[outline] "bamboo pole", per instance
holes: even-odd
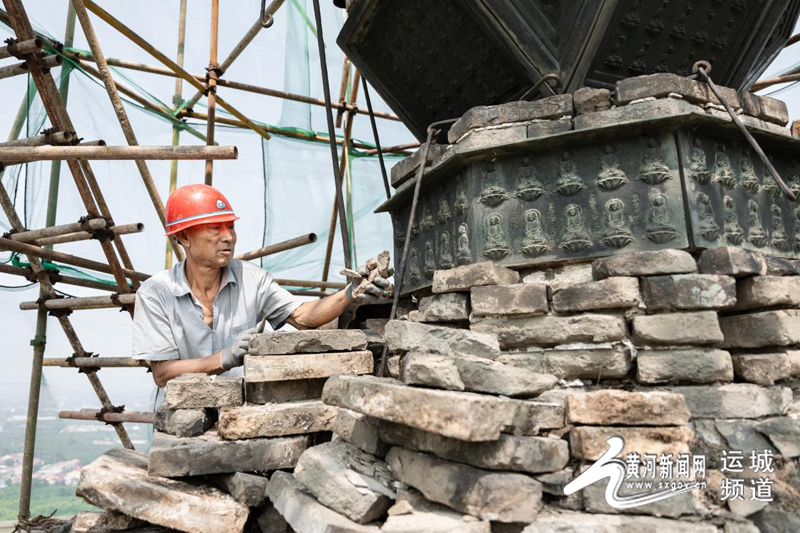
[[[63,58],[57,54],[44,57],[39,63],[33,63],[29,64],[29,60],[16,64],[3,67],[0,67],[0,79],[4,79],[22,75],[28,75],[32,69],[49,69],[63,64]]]
[[[281,279],[274,279],[275,282],[282,286],[289,287],[306,287],[310,288],[333,289],[341,290],[347,287],[347,283],[335,282],[327,282],[303,280]]]
[[[343,66],[340,87],[336,118],[336,127],[341,129],[343,114],[343,109],[346,103],[346,92],[348,83],[350,76],[350,66],[351,64],[349,58],[345,55],[343,55]]]
[[[51,226],[36,230],[31,230],[13,233],[8,237],[15,241],[25,243],[31,243],[43,238],[61,236],[67,234],[81,231],[86,232],[94,230],[105,229],[107,224],[105,219],[99,218],[74,223],[56,226]]]
[[[236,256],[237,260],[248,261],[281,252],[313,243],[317,240],[317,234],[310,233],[254,250]]]
[[[219,66],[217,63],[218,39],[219,25],[219,0],[211,0],[211,16],[210,47],[206,94],[207,96],[207,112],[208,116],[206,136],[208,146],[214,145],[216,106],[216,81],[219,76]],[[208,159],[205,163],[205,184],[211,186],[213,183],[213,159]]]
[[[134,359],[126,357],[78,357],[80,358],[62,359],[51,358],[43,360],[43,366],[48,367],[75,368],[89,367],[106,368],[149,368],[150,365],[148,361]]]
[[[20,147],[0,147],[0,160],[5,164],[19,164],[32,161],[55,160],[67,160],[71,161],[84,160],[161,160],[178,159],[187,160],[220,159],[230,160],[238,158],[238,149],[233,146],[45,146],[31,147],[24,146]]]
[[[97,5],[91,0],[80,0],[92,12],[154,57],[200,91],[205,91],[204,87],[188,73],[165,55],[159,51],[141,37]],[[246,124],[257,133],[266,139],[270,138],[269,134],[252,122],[244,115],[220,97],[217,97],[216,102],[222,107]]]
[[[318,297],[323,298],[329,296],[334,293],[323,292],[325,291],[301,290],[289,290],[288,292],[293,295],[300,296]]]
[[[77,242],[88,240],[93,238],[93,234],[85,231],[78,231],[78,232],[66,234],[55,237],[42,238],[37,240],[37,244],[41,246],[50,246],[58,244]],[[143,232],[144,224],[140,223],[127,224],[109,227],[109,231],[115,236],[137,233]]]
[[[0,238],[0,250],[4,250],[27,255],[50,261],[55,261],[105,273],[112,274],[112,269],[109,265],[95,261],[60,252],[50,250],[33,245],[16,242],[10,239]],[[129,278],[141,281],[148,279],[150,275],[127,269],[121,269],[122,273]]]
[[[75,138],[74,133],[69,131],[61,132],[54,131],[44,134],[36,135],[36,136],[23,139],[19,139],[2,143],[0,143],[0,147],[27,146],[58,145],[71,144]]]
[[[800,33],[798,33],[789,38],[787,42],[786,47],[792,46],[792,45],[798,43],[796,42],[800,42]]]
[[[39,51],[43,48],[44,42],[38,38],[21,41],[16,41],[12,45],[16,53],[23,54],[27,54]],[[0,47],[0,59],[4,59],[12,57],[15,57],[9,49],[9,45]]]
[[[63,419],[80,420],[94,420],[107,423],[136,423],[153,424],[155,415],[153,412],[122,411],[118,413],[114,412],[103,412],[99,410],[83,410],[79,411],[59,411],[59,418]]]
[[[791,74],[787,74],[771,78],[760,80],[755,83],[750,90],[750,92],[756,92],[771,86],[783,83],[787,83],[800,81],[800,73],[793,73]]]
[[[410,143],[399,145],[381,148],[381,153],[402,153],[407,150],[411,150],[416,149],[420,147],[419,141],[414,143]],[[366,154],[369,155],[376,155],[378,152],[377,148],[367,149]]]
[[[118,307],[122,307],[135,304],[136,295],[133,292],[116,296],[111,295],[107,296],[100,296],[68,298],[48,299],[42,301],[40,305],[49,311],[56,310],[86,310]],[[41,309],[38,301],[29,301],[19,303],[19,309],[24,311]]]
[[[106,291],[116,292],[118,288],[115,284],[89,280],[58,274],[54,274],[52,270],[46,272],[51,275],[52,283],[59,283]],[[10,265],[0,264],[0,272],[12,275],[16,275],[26,278],[30,283],[39,282],[39,280],[30,267],[17,267]],[[39,297],[44,298],[41,292]]]

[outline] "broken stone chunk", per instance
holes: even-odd
[[[197,373],[191,373],[182,375],[169,381],[166,386],[166,407],[172,409],[196,409],[243,405],[243,381],[242,377],[222,376],[213,376]]]
[[[729,276],[704,274],[689,274],[681,275],[649,277],[642,279],[642,289],[647,311],[680,310],[725,309],[733,307],[737,302],[737,293],[735,279]]]
[[[249,439],[261,437],[273,437],[305,434],[331,430],[337,413],[336,408],[326,405],[320,400],[306,400],[306,401],[261,405],[247,405],[235,408],[225,408],[220,411],[218,429],[220,437],[227,440]]]
[[[422,149],[419,149],[411,155],[402,159],[391,168],[391,182],[393,187],[397,188],[417,175],[422,157]],[[432,144],[429,149],[426,167],[428,167],[446,151],[449,145]]]
[[[266,477],[258,475],[238,472],[214,476],[213,481],[221,487],[237,501],[249,507],[261,507],[267,500],[266,489],[268,481]]]
[[[684,386],[670,387],[669,390],[683,395],[693,418],[757,418],[780,415],[787,409],[792,399],[791,389],[780,387],[763,388],[753,384],[734,383],[720,386]]]
[[[388,451],[389,446],[382,442],[379,436],[377,424],[379,420],[347,409],[339,408],[334,422],[333,433],[350,443],[370,454],[383,458]]]
[[[778,352],[779,353],[759,354],[737,354],[732,356],[732,359],[735,375],[744,381],[764,386],[771,386],[777,381],[789,378],[791,375],[791,364],[786,353]]]
[[[113,531],[128,530],[144,525],[142,521],[115,511],[105,511],[103,512],[81,512],[76,515],[72,522],[70,533],[108,533]]]
[[[707,383],[720,382],[729,382],[733,380],[733,367],[730,354],[726,351],[721,350],[696,348],[683,350],[643,350],[638,353],[636,362],[637,366],[637,380],[641,383],[653,384],[671,382]]]
[[[778,310],[732,316],[721,317],[719,321],[724,337],[723,348],[755,348],[792,345],[800,343],[800,310]]]
[[[730,275],[737,278],[742,277],[767,274],[767,264],[763,254],[736,247],[717,247],[703,251],[698,262],[699,271],[704,274]]]
[[[251,337],[249,351],[250,355],[285,355],[299,353],[313,353],[350,351],[366,349],[367,339],[363,331],[357,330],[304,330],[300,331],[282,332],[283,331],[256,334]]]
[[[690,419],[690,414],[682,395],[662,392],[638,393],[619,390],[604,390],[574,395],[567,395],[566,400],[566,421],[570,424],[601,425],[655,426],[686,425]]]
[[[579,264],[570,264],[555,266],[533,271],[524,275],[523,283],[538,284],[545,284],[553,291],[583,283],[590,282],[594,280],[592,273],[592,267],[591,263],[581,263]]]
[[[659,73],[650,75],[627,78],[617,81],[616,88],[616,99],[617,105],[624,106],[634,101],[649,97],[664,98],[671,94],[677,94],[681,96],[688,102],[698,104],[704,104],[708,103],[721,104],[707,84],[696,80],[670,73]],[[742,107],[735,89],[718,86],[718,89],[724,98],[735,111]]]
[[[247,403],[252,404],[262,404],[291,402],[321,398],[322,390],[327,378],[315,378],[317,379],[296,380],[279,382],[249,383],[245,381],[245,398]]]
[[[599,259],[593,262],[592,266],[595,279],[599,280],[614,276],[628,276],[632,277],[677,274],[685,274],[697,272],[697,266],[693,258],[688,252],[671,249],[637,252],[615,255]]]
[[[620,309],[638,307],[641,302],[641,296],[639,288],[639,279],[631,277],[614,277],[599,281],[595,281],[566,288],[555,292],[553,296],[553,311],[560,313],[606,309]]]
[[[163,404],[155,413],[154,426],[155,430],[180,437],[190,437],[202,434],[212,426],[216,419],[216,412],[211,409],[168,409]]]
[[[692,521],[683,521],[645,516],[637,516],[581,513],[575,512],[559,512],[538,516],[533,523],[524,529],[522,533],[620,533],[654,531],[661,533],[720,533],[715,525],[699,523]]]
[[[755,95],[747,91],[742,91],[738,93],[744,114],[781,126],[786,126],[790,120],[786,103],[780,100],[766,96]]]
[[[610,109],[612,104],[610,91],[607,89],[599,89],[585,87],[577,90],[573,94],[574,106],[576,115],[582,115]]]
[[[782,455],[787,458],[800,457],[800,420],[788,417],[778,417],[776,418],[769,418],[763,421],[756,423],[755,428],[768,437]]]
[[[499,345],[496,335],[479,333],[467,330],[415,323],[406,321],[393,320],[388,323],[385,329],[384,340],[391,351],[403,353],[413,351],[420,351],[445,355],[463,354],[495,359],[499,354]]]
[[[497,335],[501,348],[505,350],[538,346],[552,346],[575,343],[600,343],[620,341],[626,338],[627,330],[624,319],[617,316],[597,314],[584,314],[573,316],[544,316],[520,318],[492,319],[481,319],[471,324],[470,329],[475,332]]]
[[[360,524],[364,524],[380,518],[392,504],[396,496],[390,485],[395,480],[385,463],[342,440],[316,445],[303,453],[294,471],[294,476],[320,503]]]
[[[127,515],[160,526],[198,533],[217,533],[221,531],[242,533],[250,510],[216,488],[183,481],[163,478],[148,473],[147,456],[143,453],[118,448],[105,453],[96,460],[82,469],[76,494],[92,505]]]
[[[543,284],[518,284],[511,285],[493,285],[472,287],[470,297],[473,317],[528,316],[546,314],[549,310],[547,291],[547,286]]]
[[[465,322],[469,320],[469,296],[464,293],[448,293],[421,298],[419,302],[419,312],[418,321],[423,322]]]
[[[643,316],[634,316],[633,321],[633,335],[635,344],[661,346],[668,345],[717,344],[725,340],[716,312],[712,311],[700,311],[698,312],[675,313]]]
[[[323,378],[339,374],[372,374],[374,362],[372,351],[362,351],[321,353],[311,354],[297,354],[289,356],[262,356],[246,355],[244,360],[245,380],[250,383],[278,382],[283,381]]]
[[[436,294],[454,292],[469,292],[472,287],[488,285],[506,285],[519,283],[519,273],[491,262],[483,262],[474,264],[459,266],[452,269],[435,271],[433,281],[432,291]]]
[[[484,470],[439,459],[430,455],[411,451],[400,447],[393,447],[387,455],[387,461],[397,479],[421,491],[428,499],[448,506],[458,511],[487,520],[502,522],[531,522],[541,508],[542,488],[539,482],[525,475],[513,473],[500,473]]]
[[[737,284],[737,301],[736,310],[745,310],[783,306],[800,306],[800,276],[755,276],[740,280]]]
[[[688,453],[690,444],[694,437],[694,432],[687,427],[606,427],[581,426],[573,428],[570,432],[570,448],[572,457],[587,461],[597,461],[609,448],[607,441],[610,437],[617,436],[624,439],[625,445],[619,456],[623,458],[630,452],[658,454],[664,453],[669,454]]]

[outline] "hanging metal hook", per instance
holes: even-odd
[[[261,0],[261,9],[260,22],[263,28],[268,28],[272,26],[274,22],[273,15],[266,12],[266,0]]]
[[[547,74],[535,83],[532,88],[525,92],[518,101],[525,101],[533,94],[541,88],[541,86],[547,83],[549,87],[557,93],[559,89],[563,88],[563,83],[560,77],[555,74]],[[548,83],[551,81],[556,83]]]

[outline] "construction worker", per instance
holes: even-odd
[[[336,319],[352,304],[362,304],[377,300],[389,285],[387,280],[379,277],[360,295],[353,298],[353,290],[361,281],[356,279],[344,290],[319,300],[301,301],[277,284],[268,272],[256,265],[233,258],[237,239],[234,223],[238,219],[227,199],[216,188],[198,183],[179,188],[170,195],[166,205],[167,235],[176,238],[185,251],[185,260],[145,281],[137,291],[132,338],[132,358],[151,361],[153,379],[160,388],[156,406],[163,400],[163,388],[168,381],[185,373],[243,375],[242,365],[250,339],[262,319],[266,319],[265,331],[277,330],[287,322],[298,329],[314,329]]]

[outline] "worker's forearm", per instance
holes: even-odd
[[[328,323],[337,318],[343,313],[350,304],[345,294],[345,291],[341,291],[332,295],[322,299],[303,303],[291,316],[288,322],[299,329],[313,329]]]
[[[196,359],[173,360],[153,362],[151,366],[154,380],[159,387],[164,387],[168,381],[186,373],[203,373],[214,375],[224,372],[220,359],[221,352],[208,356]]]

